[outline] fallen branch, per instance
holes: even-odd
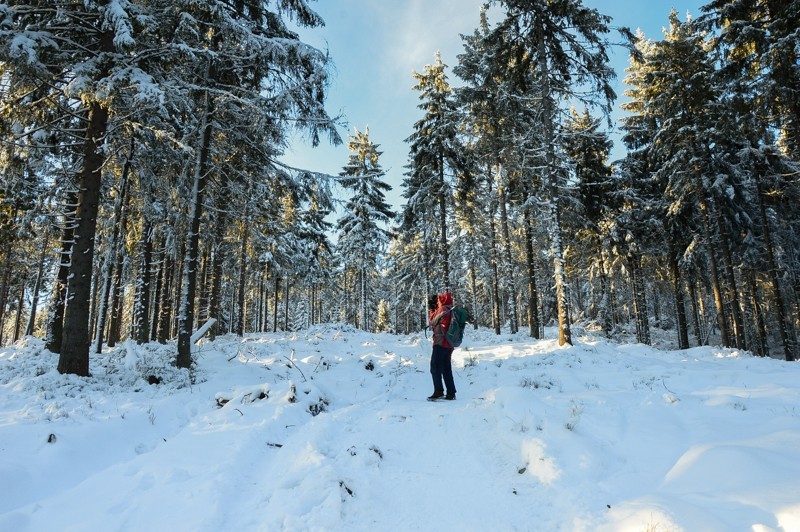
[[[300,373],[302,377],[304,382],[307,382],[307,380],[301,369],[300,369],[294,361],[294,360],[289,358],[284,355],[283,358],[284,358],[288,361],[290,365],[289,367],[293,367],[297,369]],[[292,350],[292,358],[294,354],[294,350]]]
[[[192,344],[196,344],[208,331],[217,321],[216,318],[210,318],[207,322],[200,327],[196,332],[192,334],[190,340]]]

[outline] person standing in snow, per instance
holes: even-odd
[[[429,301],[429,318],[433,331],[433,345],[430,366],[434,387],[434,393],[427,399],[434,400],[441,398],[454,401],[456,392],[452,370],[451,359],[454,348],[447,339],[446,334],[452,318],[453,298],[451,292],[445,292],[436,296],[436,305],[433,309]],[[445,395],[445,386],[447,391]]]

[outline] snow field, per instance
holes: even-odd
[[[55,372],[57,359],[32,338],[0,352],[0,476],[9,488],[0,501],[0,530],[195,530],[399,530],[754,531],[800,530],[800,463],[794,458],[800,441],[798,365],[710,347],[679,351],[661,351],[642,345],[616,345],[587,335],[572,347],[558,347],[555,341],[469,330],[464,346],[453,354],[458,400],[430,402],[429,341],[421,335],[368,334],[348,327],[327,325],[301,332],[222,338],[200,345],[193,375],[171,368],[171,346],[125,344],[92,359],[93,376],[85,380]],[[160,378],[160,384],[146,384],[150,374]]]

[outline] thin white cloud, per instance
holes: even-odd
[[[442,0],[432,3],[428,0],[405,0],[385,3],[392,30],[386,34],[385,47],[385,56],[388,64],[393,64],[395,70],[410,76],[412,70],[421,71],[425,65],[433,63],[435,51],[440,51],[445,62],[452,66],[455,62],[455,56],[461,52],[462,48],[458,34],[470,34],[478,23],[480,7],[486,0]]]

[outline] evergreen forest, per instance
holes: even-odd
[[[306,0],[0,0],[0,346],[30,335],[44,338],[62,373],[90,375],[90,357],[122,341],[174,343],[176,366],[189,369],[196,336],[298,330],[323,322],[344,322],[366,331],[408,333],[426,328],[428,296],[448,289],[472,315],[475,327],[515,333],[524,328],[534,339],[556,330],[560,344],[571,344],[575,324],[613,338],[628,337],[650,345],[654,328],[669,332],[677,349],[715,343],[789,361],[800,355],[800,0],[709,0],[697,18],[683,20],[673,11],[660,41],[615,26],[611,18],[577,0],[489,0],[473,32],[464,36],[456,65],[445,65],[439,56],[408,79],[419,98],[420,117],[413,125],[401,186],[403,206],[390,206],[380,147],[367,128],[342,138],[339,118],[325,108],[335,58],[303,41],[295,28],[314,29],[325,23]],[[290,166],[281,159],[297,131],[314,143],[346,144],[349,155],[336,176]],[[622,94],[615,94],[609,56],[613,46],[631,56]],[[620,104],[626,114],[621,122],[625,156],[611,161],[610,112]],[[334,191],[344,191],[347,201],[337,202]]]

